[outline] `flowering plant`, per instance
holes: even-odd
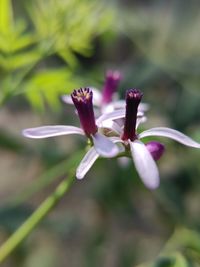
[[[137,131],[139,124],[145,120],[144,114],[138,111],[138,108],[143,95],[138,89],[129,89],[126,93],[126,109],[119,109],[110,113],[105,113],[95,120],[92,100],[93,96],[93,91],[89,88],[83,88],[76,90],[71,94],[71,98],[77,110],[81,125],[82,128],[71,126],[56,125],[54,126],[45,126],[34,128],[25,129],[23,132],[24,136],[32,138],[45,138],[54,136],[74,134],[85,135],[88,139],[91,146],[89,150],[85,155],[78,167],[76,172],[76,176],[78,179],[82,179],[97,159],[100,156],[110,158],[124,156],[132,157],[136,169],[144,184],[150,189],[156,189],[159,185],[159,173],[155,161],[159,159],[164,152],[164,145],[156,141],[152,141],[145,144],[141,141],[144,137],[155,136],[164,136],[175,140],[187,146],[198,148],[200,148],[200,144],[196,142],[189,137],[173,129],[162,127],[158,127],[150,129],[138,134]],[[117,121],[122,118],[124,119],[124,125],[122,125]]]

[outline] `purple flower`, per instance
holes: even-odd
[[[23,130],[23,135],[27,137],[36,139],[45,138],[63,135],[77,134],[85,136],[90,140],[91,147],[82,160],[79,165],[76,172],[76,176],[78,179],[82,179],[97,159],[100,156],[109,158],[114,157],[123,151],[125,149],[115,144],[115,140],[113,141],[109,136],[117,136],[121,130],[118,124],[113,121],[114,120],[123,118],[125,115],[125,110],[118,110],[110,113],[104,114],[95,120],[92,102],[93,94],[90,88],[85,88],[83,89],[74,90],[71,96],[77,111],[82,129],[74,126],[64,125],[55,125],[43,126],[34,128],[30,128]],[[143,114],[140,112],[138,112],[138,120],[141,120]]]
[[[62,135],[67,135],[74,134],[85,135],[90,141],[92,145],[91,150],[90,148],[90,153],[96,153],[96,155],[104,157],[112,157],[116,156],[119,152],[118,146],[115,144],[108,138],[103,134],[98,131],[104,131],[103,127],[98,127],[95,120],[94,115],[92,101],[92,91],[88,88],[83,88],[85,89],[74,90],[71,96],[78,113],[80,121],[82,128],[74,127],[76,126],[60,125],[56,125],[44,126],[33,128],[23,130],[23,135],[30,138],[45,138],[57,136]],[[83,165],[79,167],[85,172],[88,167],[83,163]],[[79,172],[78,178],[81,176],[82,179],[82,176]],[[90,160],[93,161],[95,157]]]
[[[141,140],[142,138],[152,136],[156,136],[167,137],[172,139],[187,146],[196,148],[200,148],[200,144],[196,142],[189,137],[180,132],[170,128],[162,127],[153,128],[145,131],[139,134],[137,132],[137,128],[141,120],[137,120],[138,113],[137,109],[140,102],[142,98],[142,93],[137,89],[129,89],[126,94],[126,109],[124,129],[119,132],[119,136],[110,138],[115,142],[123,144],[126,150],[130,150],[133,161],[135,165],[136,169],[144,184],[150,189],[156,189],[159,185],[159,174],[157,166],[155,160],[159,159],[162,155],[164,151],[164,147],[161,143],[154,141],[150,142],[145,145]]]
[[[106,73],[104,85],[101,93],[97,88],[90,87],[93,93],[93,105],[98,109],[96,113],[99,115],[100,114],[112,112],[118,109],[125,109],[125,101],[123,100],[118,100],[117,94],[116,93],[122,76],[120,72],[116,70],[115,71],[109,70]],[[73,104],[72,100],[71,95],[63,95],[62,98],[63,101],[68,104]],[[144,111],[148,110],[148,104],[144,103],[140,103],[139,110],[140,111],[144,112]]]

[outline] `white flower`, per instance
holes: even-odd
[[[105,135],[105,133],[110,132],[116,136],[120,130],[121,131],[120,127],[114,122],[112,120],[123,118],[125,115],[124,110],[120,111],[120,110],[101,116],[95,121],[92,102],[92,91],[88,88],[83,89],[75,90],[71,96],[78,113],[80,121],[82,128],[66,125],[55,125],[43,126],[34,128],[30,128],[23,130],[23,135],[30,138],[35,138],[35,139],[52,137],[56,136],[65,135],[76,134],[86,136],[90,141],[92,145],[81,162],[77,170],[76,176],[79,179],[83,178],[84,176],[91,167],[95,161],[99,156],[110,158],[114,157],[121,152],[120,147],[115,144],[112,140]]]
[[[124,130],[120,132],[118,137],[111,137],[111,140],[114,142],[123,144],[127,150],[131,152],[131,155],[136,169],[144,184],[150,189],[156,189],[159,185],[160,180],[159,176],[159,172],[156,164],[154,159],[158,159],[164,151],[163,147],[164,146],[157,142],[152,142],[149,146],[141,141],[144,137],[155,136],[167,137],[187,146],[196,148],[200,148],[200,144],[193,140],[189,137],[178,131],[170,128],[162,127],[158,127],[147,130],[139,134],[136,133],[137,128],[137,124],[136,120],[137,116],[137,109],[142,97],[142,93],[136,89],[129,89],[126,94],[126,110]]]

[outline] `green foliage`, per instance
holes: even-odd
[[[26,32],[27,28],[27,24],[24,19],[20,19],[14,20],[13,13],[13,9],[10,0],[4,0],[0,2],[0,8],[1,12],[0,17],[1,17],[0,22],[0,65],[1,69],[8,73],[9,73],[18,69],[24,67],[29,64],[31,64],[38,58],[38,54],[33,50],[27,51],[26,49],[33,45],[35,41],[34,34],[30,32]]]
[[[40,110],[42,109],[45,102],[53,107],[58,108],[60,104],[60,101],[58,96],[67,93],[69,94],[75,88],[80,87],[77,78],[73,77],[72,73],[69,69],[65,68],[59,68],[57,69],[50,69],[39,72],[32,76],[29,80],[24,86],[24,89],[27,97],[34,107]]]
[[[64,1],[47,0],[37,1],[29,1],[26,7],[27,13],[23,18],[17,14],[14,17],[14,12],[11,0],[1,0],[0,4],[0,76],[1,80],[0,85],[0,103],[2,104],[12,96],[23,92],[33,106],[40,110],[44,107],[44,103],[47,103],[53,107],[58,107],[58,96],[62,93],[68,93],[77,86],[81,86],[78,82],[79,78],[75,77],[74,72],[79,68],[79,62],[75,54],[80,54],[87,57],[91,55],[93,48],[93,39],[107,30],[111,23],[113,16],[113,12],[97,1],[80,0]],[[58,65],[57,68],[51,68],[51,63],[53,66]],[[30,20],[26,19],[29,14]],[[58,56],[61,60],[59,63]]]
[[[152,267],[189,267],[190,265],[184,256],[180,253],[177,253],[169,257],[163,257],[159,258],[156,262],[149,266]]]
[[[73,52],[76,52],[86,56],[90,55],[92,50],[92,44],[93,38],[100,34],[107,28],[111,21],[112,16],[110,11],[105,11],[102,4],[98,4],[98,2],[86,0],[83,1],[77,0],[66,1],[46,0],[40,1],[33,1],[31,6],[29,4],[29,13],[35,27],[40,49],[51,54],[56,53],[71,66],[75,66],[77,62]]]

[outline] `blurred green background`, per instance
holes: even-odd
[[[73,153],[84,147],[84,142],[76,137],[62,137],[40,140],[25,139],[21,134],[22,129],[47,124],[78,124],[73,108],[61,102],[60,96],[80,87],[93,86],[102,89],[106,70],[111,69],[121,71],[123,78],[120,84],[119,93],[122,99],[126,89],[136,87],[144,92],[144,101],[150,104],[149,119],[143,127],[168,126],[183,132],[200,142],[200,4],[198,0],[141,1],[127,0],[100,1],[84,0],[42,0],[18,1],[0,0],[0,160],[0,243],[4,242],[54,189],[57,184],[66,176],[68,170],[67,163]],[[161,178],[161,185],[159,189],[152,192],[145,188],[136,173],[132,163],[122,168],[116,160],[101,159],[97,161],[85,179],[74,184],[70,191],[32,234],[15,251],[2,265],[6,267],[80,267],[128,267],[132,266],[185,267],[200,266],[200,150],[189,148],[165,139],[160,139],[166,146],[166,152],[158,164]]]

